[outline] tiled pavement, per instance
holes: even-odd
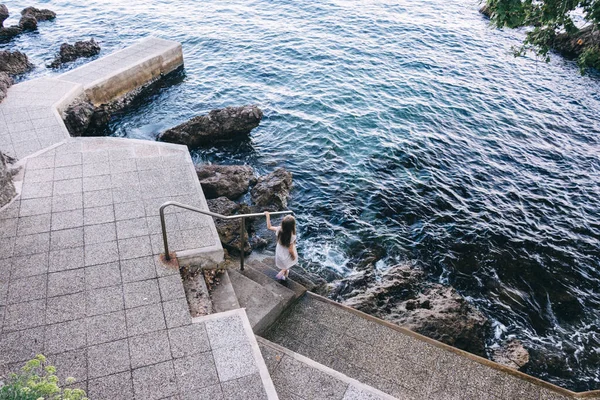
[[[555,400],[572,398],[550,390],[544,386],[537,385],[442,348],[432,345],[409,334],[405,334],[315,297],[309,294],[301,299],[277,325],[265,335],[267,339],[295,352],[400,399],[458,399]],[[273,377],[277,388],[277,378]]]
[[[192,334],[198,327],[192,325],[178,270],[167,269],[156,258],[163,251],[158,212],[159,205],[168,200],[176,200],[202,208],[207,208],[186,147],[167,144],[114,138],[73,138],[39,155],[23,161],[24,166],[17,180],[22,179],[21,196],[0,213],[0,369],[5,373],[18,367],[38,353],[45,353],[62,374],[73,376],[93,399],[156,399],[189,392],[198,388],[196,375],[212,364],[186,349],[200,336]],[[210,219],[195,213],[173,209],[166,215],[172,250],[201,248],[218,244],[218,237]],[[188,372],[190,364],[198,371]]]

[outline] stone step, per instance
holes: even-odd
[[[211,298],[213,305],[213,310],[217,313],[241,308],[237,298],[229,277],[227,270],[223,270],[220,276],[220,281],[219,285],[214,285],[211,292]]]
[[[294,279],[293,269],[290,270],[290,277],[284,281],[280,281],[275,278],[279,270],[262,262],[253,261],[247,264],[244,272],[248,278],[249,277],[257,282],[270,287],[282,287],[290,290],[294,292],[296,298],[298,298],[306,292],[306,287],[299,283]]]
[[[369,400],[392,400],[396,398],[370,386],[364,384],[343,374],[308,358],[258,336],[257,341],[277,392],[280,398],[291,399],[314,399]]]
[[[267,339],[341,373],[400,399],[517,399],[521,400],[562,399],[570,398],[570,392],[540,380],[433,340],[396,325],[383,321],[309,292],[299,300],[262,336]]]

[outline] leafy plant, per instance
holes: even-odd
[[[10,374],[8,381],[4,385],[0,387],[0,400],[88,400],[85,391],[78,389],[62,389],[59,385],[59,378],[55,375],[56,367],[46,364],[46,358],[42,355],[37,355],[35,358],[29,361],[21,368],[21,372],[17,374]],[[67,378],[65,382],[67,385],[74,383],[74,378]]]

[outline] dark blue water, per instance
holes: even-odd
[[[581,77],[574,64],[555,56],[549,65],[530,58],[514,59],[509,50],[523,39],[523,32],[493,30],[477,12],[478,1],[339,0],[330,1],[221,1],[183,2],[138,0],[76,2],[71,0],[42,2],[60,15],[55,22],[41,24],[37,33],[26,34],[0,49],[21,49],[39,66],[25,78],[53,74],[44,68],[62,42],[96,37],[105,55],[150,34],[183,42],[186,71],[111,123],[114,135],[152,139],[162,130],[217,107],[258,103],[266,116],[246,144],[194,153],[198,162],[248,163],[264,174],[282,165],[294,173],[295,188],[290,206],[299,216],[302,256],[345,275],[366,251],[382,254],[378,269],[408,261],[427,269],[434,280],[452,284],[493,321],[490,347],[511,336],[521,339],[533,355],[526,372],[574,390],[600,389],[600,139],[597,118],[600,108],[598,76]],[[20,1],[6,3],[13,13],[31,3]]]

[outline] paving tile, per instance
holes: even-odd
[[[53,186],[53,193],[52,191],[53,196],[58,196],[82,192],[82,178],[77,178],[75,179],[69,179],[58,181],[54,181]]]
[[[130,400],[134,398],[133,391],[133,383],[131,373],[130,371],[126,371],[96,379],[90,380],[88,384],[88,395],[90,399],[100,399],[123,400]]]
[[[62,167],[75,165],[82,164],[82,158],[80,153],[73,153],[69,154],[57,154],[55,158],[54,166],[57,167]]]
[[[16,257],[12,259],[11,274],[11,279],[18,279],[36,275],[45,274],[48,272],[48,253],[40,253],[21,257]]]
[[[165,214],[165,225],[167,233],[174,232],[178,232],[180,229],[180,227],[177,214]],[[162,227],[160,217],[156,215],[146,217],[149,231],[152,234],[162,234]]]
[[[52,182],[44,182],[32,183],[24,182],[21,193],[21,198],[24,199],[40,198],[44,197],[48,197],[52,196],[52,189],[53,185]]]
[[[317,400],[322,399],[342,399],[349,384],[338,380],[330,375],[318,370],[313,370],[310,379],[308,386],[305,388],[303,393],[306,397]]]
[[[119,251],[119,255],[121,260],[144,257],[152,255],[152,250],[149,236],[143,236],[127,239],[123,239],[118,241]]]
[[[342,400],[381,400],[382,398],[376,395],[371,392],[367,392],[367,391],[356,387],[352,385],[350,385],[344,394]]]
[[[110,190],[112,185],[111,184],[111,180],[110,175],[100,175],[96,176],[89,176],[83,178],[83,191],[87,192],[91,191],[104,190]]]
[[[87,348],[88,364],[88,375],[90,379],[126,371],[130,370],[129,348],[127,340],[119,340],[89,347]]]
[[[52,212],[54,213],[58,212],[69,211],[83,208],[83,193],[72,193],[72,194],[52,197]]]
[[[116,227],[114,222],[105,223],[96,225],[86,225],[84,228],[85,244],[94,244],[106,242],[116,241]]]
[[[74,294],[67,295],[49,298],[47,299],[46,318],[46,323],[51,324],[84,318],[86,314],[85,294],[83,292]]]
[[[117,221],[119,221],[136,218],[145,217],[145,209],[143,203],[134,201],[130,202],[122,202],[114,204],[115,217]]]
[[[64,382],[66,378],[70,377],[75,379],[75,382],[85,382],[87,379],[87,350],[82,348],[82,349],[73,350],[47,357],[50,364],[56,367],[57,371],[57,375],[61,382]]]
[[[277,388],[281,387],[285,388],[292,393],[305,393],[305,389],[308,387],[311,375],[312,368],[305,364],[290,357],[284,357],[284,358],[271,376],[274,384]]]
[[[40,169],[49,169],[53,170],[54,164],[54,155],[46,157],[38,157],[32,158],[27,160],[27,171],[35,170]]]
[[[128,159],[116,160],[110,162],[111,172],[113,174],[119,174],[129,172],[137,171],[137,166],[135,158]],[[136,176],[137,178],[137,173]]]
[[[45,343],[44,349],[47,354],[56,354],[71,350],[82,348],[86,347],[86,323],[85,319],[78,319],[74,320],[47,326],[46,328]]]
[[[140,280],[152,279],[157,277],[154,261],[151,257],[143,257],[141,258],[135,258],[121,261],[121,271],[123,282],[132,282]]]
[[[123,287],[125,303],[125,308],[132,308],[161,302],[157,279],[152,279],[150,280],[133,282],[124,284]]]
[[[2,360],[0,364],[7,363],[27,361],[39,354],[43,353],[44,349],[45,326],[40,327],[32,328],[15,332],[3,332],[0,336],[0,356]]]
[[[55,273],[51,273],[47,275],[48,287],[47,293],[48,297],[52,297],[81,292],[85,290],[85,277],[83,268],[79,268]]]
[[[92,316],[104,314],[122,310],[124,309],[122,287],[120,286],[113,286],[91,290],[86,293],[86,302],[87,316]]]
[[[156,331],[128,338],[131,357],[131,365],[133,369],[169,360],[171,359],[171,355],[168,336],[166,330],[161,331]]]
[[[223,382],[249,375],[254,373],[258,373],[258,369],[253,354],[252,349],[249,344],[243,344],[235,346],[213,349],[213,356],[220,381]]]
[[[205,352],[177,359],[173,361],[178,386],[181,392],[186,393],[192,392],[199,389],[219,383],[219,379],[213,358],[211,352]]]
[[[140,368],[133,371],[133,377],[134,391],[136,398],[148,400],[154,400],[177,394],[177,385],[172,361],[168,361],[162,363]]]
[[[134,336],[155,331],[167,329],[162,306],[161,304],[152,304],[154,305],[144,306],[126,310],[126,317],[128,333],[130,336]]]
[[[74,248],[69,248],[61,250],[54,250],[50,252],[49,257],[49,272],[58,272],[66,270],[81,268],[84,263],[84,247],[76,247]]]
[[[84,209],[84,225],[93,225],[107,223],[115,221],[114,214],[113,205],[107,205],[109,206],[104,206]]]
[[[166,324],[169,329],[176,327],[187,325],[191,324],[191,318],[187,301],[186,299],[178,299],[162,303],[165,315]]]
[[[119,240],[141,236],[148,236],[149,232],[147,226],[145,217],[141,217],[143,218],[130,219],[119,221],[118,220],[116,224],[117,232],[117,236]]]
[[[50,250],[59,250],[76,247],[82,247],[84,243],[83,227],[77,227],[68,229],[52,231],[50,235]]]
[[[49,232],[45,232],[47,233],[42,233],[16,237],[14,244],[14,256],[22,256],[45,252],[48,252],[49,248],[49,242],[50,236]]]
[[[110,166],[106,163],[83,163],[83,177],[85,178],[99,176],[109,176],[110,172]]]
[[[100,264],[104,264],[119,261],[119,256],[118,249],[116,240],[111,242],[109,242],[94,244],[86,245],[85,260],[85,265],[90,266]]]
[[[180,395],[181,400],[223,400],[223,395],[221,385],[217,384],[216,385],[208,386],[204,388],[191,392]],[[281,400],[283,399],[280,397]]]
[[[40,299],[31,301],[7,305],[4,312],[4,324],[3,328],[4,332],[20,330],[44,325],[45,321],[46,301],[45,299]]]
[[[24,302],[34,300],[41,299],[46,297],[46,279],[45,275],[38,275],[20,279],[15,279],[10,281],[8,295],[7,304],[11,304]]]
[[[18,223],[17,235],[26,235],[39,233],[46,232],[50,231],[50,226],[51,214],[41,214],[37,215],[24,217],[19,218]]]
[[[19,219],[17,218],[10,218],[12,219],[8,219],[0,220],[0,238],[11,237],[13,237],[17,235],[17,229],[19,221]]]
[[[118,261],[112,263],[95,265],[85,268],[85,273],[86,287],[89,289],[94,289],[111,286],[120,285],[121,283],[121,275]]]
[[[58,212],[53,212],[52,217],[52,222],[51,227],[52,231],[62,230],[66,229],[77,228],[83,226],[83,209],[76,209],[72,210]]]
[[[205,323],[208,336],[212,350],[224,347],[233,347],[241,343],[247,343],[247,339],[241,319],[237,316],[228,316],[230,317],[220,318],[216,320],[212,320]]]
[[[82,169],[81,165],[72,165],[74,166],[58,167],[54,169],[54,174],[53,179],[56,181],[61,180],[65,180],[78,178],[82,178]]]
[[[115,312],[86,318],[87,328],[87,342],[89,346],[113,341],[127,338],[127,333],[125,315],[124,310]]]
[[[52,197],[45,197],[43,198],[25,199],[20,202],[19,215],[20,217],[38,215],[43,214],[47,214],[51,212],[52,201]]]
[[[108,152],[105,150],[101,150],[97,151],[85,152],[82,155],[84,165],[89,164],[96,164],[100,163],[104,164],[108,164],[109,162]]]
[[[224,399],[232,400],[237,399],[267,400],[268,398],[259,374],[254,374],[248,376],[222,383],[222,388]],[[335,399],[338,397],[331,397],[331,399]]]
[[[154,255],[153,257],[155,265],[157,277],[161,277],[173,275],[177,275],[180,276],[180,271],[178,267],[173,267],[169,265],[165,265],[160,259],[160,255]]]
[[[259,343],[259,347],[264,360],[270,375],[272,375],[277,367],[284,357],[288,357],[285,354],[269,346],[264,345],[261,343]]]
[[[160,294],[163,302],[178,299],[185,298],[185,292],[183,287],[183,283],[180,276],[176,275],[170,275],[172,276],[163,277],[159,278],[158,281],[160,289]]]
[[[85,192],[83,194],[84,208],[90,208],[111,205],[113,204],[112,194],[111,190],[105,189],[107,190],[101,190]]]
[[[205,352],[210,350],[210,346],[204,323],[194,323],[185,326],[169,329],[168,333],[170,341],[172,356],[175,358],[179,358]]]
[[[141,192],[139,188],[113,188],[112,193],[113,191],[113,200],[115,204],[124,203],[135,201],[142,202],[142,197]]]

